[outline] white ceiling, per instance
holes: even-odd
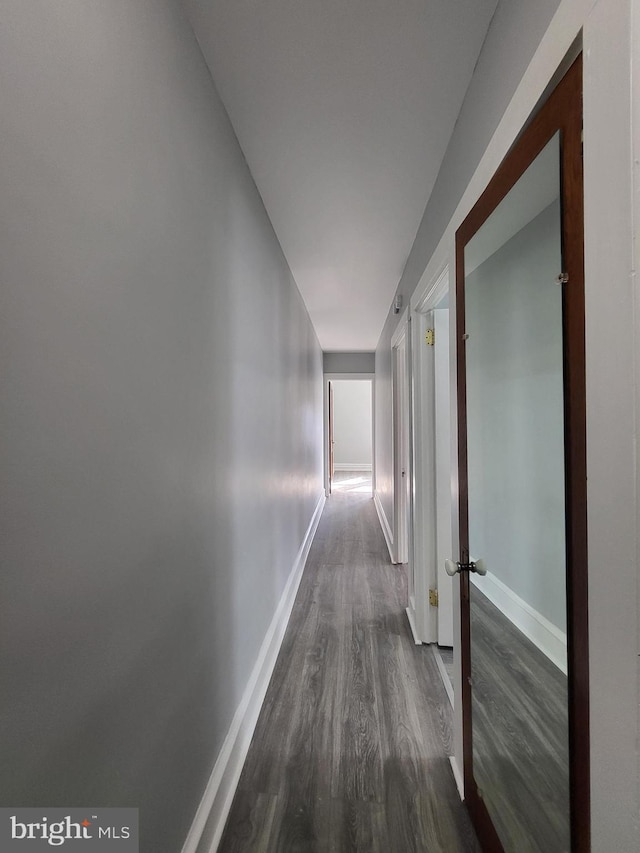
[[[434,183],[497,0],[184,0],[197,36],[279,240],[308,309],[324,351],[374,350]]]

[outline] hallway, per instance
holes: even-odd
[[[11,807],[37,810],[33,822],[91,808],[135,810],[139,853],[212,853],[234,851],[476,851],[484,823],[501,829],[537,809],[533,789],[570,819],[572,853],[640,852],[640,112],[640,0],[400,0],[396,2],[285,0],[4,0],[0,39],[4,134],[0,152],[1,433],[0,762],[0,852],[10,849]],[[328,382],[371,385],[371,453],[330,452]],[[478,589],[548,659],[532,670],[479,596]],[[560,713],[535,686],[559,656],[566,663]],[[501,696],[474,680],[477,646]],[[537,782],[553,766],[565,775],[564,788]],[[435,640],[456,651],[439,670]],[[326,501],[331,459],[342,476]],[[452,709],[438,673],[450,666]],[[486,797],[488,775],[501,785],[501,798]],[[580,64],[571,92],[557,87]],[[413,555],[407,574],[389,561]],[[548,181],[529,171],[541,156]],[[492,623],[484,641],[470,624]],[[488,575],[468,580],[481,559]],[[404,608],[415,618],[415,646]]]
[[[221,853],[269,851],[336,851],[457,853],[478,850],[466,812],[461,805],[447,757],[451,750],[451,710],[430,647],[415,647],[405,617],[406,577],[402,568],[391,565],[366,482],[351,472],[340,475],[328,501],[312,546],[289,625],[247,759],[220,848]]]

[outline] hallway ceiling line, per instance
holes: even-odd
[[[375,348],[443,157],[492,16],[498,0],[227,0],[183,0],[198,40],[285,255],[306,305],[324,351],[371,350]]]

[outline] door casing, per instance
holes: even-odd
[[[400,564],[409,563],[412,531],[411,514],[411,490],[412,471],[411,448],[411,407],[410,388],[411,384],[410,363],[411,358],[410,341],[410,322],[408,310],[405,310],[391,343],[392,353],[393,454],[394,464],[394,507],[393,528],[394,562]]]
[[[435,326],[437,306],[450,291],[450,268],[447,264],[432,277],[412,312],[411,335],[411,378],[413,454],[413,516],[416,521],[413,525],[409,572],[414,581],[414,601],[409,600],[408,615],[416,643],[438,643],[452,646],[454,641],[452,597],[454,593],[454,583],[448,576],[441,586],[438,576],[439,560],[450,556],[452,531],[451,490],[450,376],[439,376],[435,362],[444,347],[448,356],[453,340],[448,329],[439,324],[435,347],[427,347],[425,340],[427,328]],[[429,605],[429,589],[437,590],[440,601],[437,609]],[[449,412],[437,412],[437,396],[449,400]],[[440,633],[441,617],[450,628]],[[444,381],[446,388],[437,388],[439,381]],[[426,321],[431,311],[434,315],[431,321]],[[451,611],[444,615],[444,607]]]

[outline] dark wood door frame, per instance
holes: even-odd
[[[465,352],[464,247],[498,205],[556,132],[560,132],[561,162],[563,272],[569,276],[563,290],[564,379],[565,395],[565,460],[567,576],[567,618],[571,836],[573,853],[585,853],[590,849],[589,687],[588,654],[586,438],[584,258],[584,217],[582,151],[582,60],[579,56],[517,141],[456,233],[456,328],[458,419],[459,518],[461,562],[469,562],[466,379]],[[465,799],[485,851],[500,853],[503,849],[484,803],[479,796],[473,776],[472,763],[469,576],[463,572],[461,579],[462,661],[462,686]]]

